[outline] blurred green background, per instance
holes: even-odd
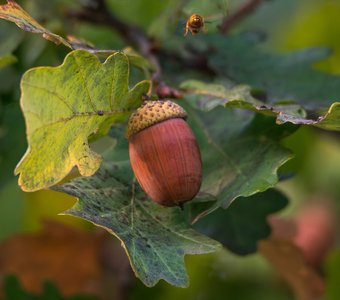
[[[22,32],[13,24],[0,20],[0,56],[11,53],[17,57],[17,63],[0,70],[0,236],[1,242],[20,233],[33,233],[41,229],[42,219],[51,219],[87,230],[94,230],[91,225],[81,220],[58,214],[73,204],[75,200],[68,196],[49,191],[43,191],[32,193],[22,193],[13,174],[14,167],[26,150],[25,128],[19,105],[20,91],[19,84],[21,75],[28,69],[35,66],[60,64],[68,51],[61,46],[57,46],[36,35]],[[202,300],[209,299],[282,300],[295,299],[290,289],[273,270],[263,257],[254,254],[246,257],[238,257],[225,250],[216,254],[186,258],[191,284],[187,289],[176,288],[162,282],[153,288],[147,288],[138,280],[133,280],[126,296],[129,299],[193,299]],[[262,45],[267,51],[286,52],[311,46],[329,46],[333,51],[329,58],[316,64],[315,68],[334,74],[340,74],[340,0],[273,0],[264,2],[254,12],[233,28],[232,33],[248,30],[265,32],[268,38]],[[281,182],[278,188],[289,196],[290,204],[282,215],[292,216],[312,198],[326,199],[331,201],[336,215],[340,216],[340,137],[338,133],[332,133],[310,128],[300,128],[297,132],[284,141],[284,145],[292,150],[297,155],[280,171],[294,173],[294,177]],[[86,39],[101,49],[120,49],[126,45],[119,35],[107,27],[88,24],[75,21],[67,17],[67,12],[89,1],[45,0],[17,1],[48,29],[63,36],[70,34]],[[108,0],[109,7],[117,16],[129,23],[140,26],[146,31],[163,39],[176,41],[182,38],[182,30],[186,15],[181,13],[175,20],[163,18],[182,1],[136,0]],[[207,1],[201,0],[200,4],[189,2],[185,12],[203,11],[208,14],[220,14],[219,4],[227,5],[229,15],[245,1],[236,0],[222,1]],[[334,251],[325,272],[331,275],[326,287],[332,289],[326,293],[326,299],[340,299],[340,290],[337,298],[333,287],[340,281],[340,273],[333,270],[340,269],[340,256]],[[208,33],[215,30],[215,24],[207,25]]]

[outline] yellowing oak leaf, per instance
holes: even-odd
[[[20,28],[26,31],[34,33],[42,34],[44,38],[53,42],[57,44],[61,43],[70,48],[72,47],[65,39],[58,35],[51,32],[42,26],[33,18],[18,4],[12,0],[7,0],[7,4],[4,5],[0,5],[0,18],[13,22]]]
[[[77,50],[68,54],[63,64],[57,67],[40,67],[32,69],[25,73],[21,82],[21,105],[25,118],[27,130],[28,150],[16,168],[15,173],[20,173],[19,184],[24,191],[33,191],[52,186],[65,177],[73,167],[77,166],[81,175],[90,176],[95,173],[101,164],[102,158],[90,149],[88,142],[89,137],[95,138],[106,133],[112,124],[126,119],[132,109],[140,103],[142,95],[149,90],[149,81],[142,81],[130,90],[128,86],[129,68],[129,62],[125,54],[119,52],[112,55],[102,64],[96,56],[85,51]]]

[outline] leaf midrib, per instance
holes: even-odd
[[[163,227],[173,234],[178,236],[184,239],[195,243],[198,244],[202,245],[207,246],[210,248],[215,248],[212,246],[210,246],[201,242],[197,241],[193,239],[191,239],[186,236],[182,234],[180,234],[177,230],[176,232],[172,229],[166,226],[151,214],[149,213],[145,207],[141,202],[142,201],[138,201],[138,204],[145,213],[146,214],[151,217],[154,221],[158,223]]]
[[[65,123],[75,118],[87,117],[92,117],[96,116],[101,117],[109,117],[118,114],[130,113],[134,111],[133,109],[120,109],[112,111],[108,111],[102,112],[104,111],[94,112],[90,112],[78,113],[67,118],[60,119],[54,122],[48,123],[43,123],[43,126],[36,128],[34,132],[42,128],[55,125],[61,123]],[[28,113],[36,115],[38,117],[40,117],[40,115],[34,112],[29,111],[25,111],[25,113]]]

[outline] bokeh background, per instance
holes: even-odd
[[[161,281],[155,288],[147,288],[133,276],[119,242],[82,220],[58,214],[71,206],[76,201],[71,197],[51,191],[27,193],[21,191],[13,174],[15,166],[26,150],[25,127],[19,104],[20,94],[20,78],[25,71],[35,66],[48,65],[55,66],[61,63],[68,50],[47,41],[36,35],[23,32],[13,24],[0,19],[0,56],[12,52],[17,58],[17,63],[0,70],[0,263],[1,299],[115,299],[213,299],[284,300],[295,299],[296,288],[283,279],[279,272],[259,253],[240,258],[224,249],[216,254],[185,258],[191,283],[188,289],[175,288]],[[324,72],[340,75],[340,0],[270,0],[265,2],[231,30],[231,34],[243,31],[263,31],[267,38],[261,45],[265,50],[282,53],[311,46],[326,46],[333,50],[328,58],[313,66]],[[297,155],[282,168],[283,174],[293,174],[278,184],[278,188],[290,197],[290,205],[280,214],[287,218],[294,218],[312,203],[317,203],[319,211],[326,211],[327,218],[339,219],[340,209],[340,134],[304,127],[285,140],[283,144]],[[115,31],[107,27],[80,22],[68,17],[68,13],[92,1],[80,0],[76,1],[62,0],[28,0],[18,2],[48,29],[63,36],[70,34],[80,37],[103,49],[121,49],[127,45]],[[154,24],[164,10],[169,9],[179,1],[163,0],[107,0],[109,8],[120,18],[131,24],[139,26],[147,32],[159,34]],[[335,242],[319,264],[320,274],[325,277],[326,292],[322,299],[340,299],[340,252],[337,248],[340,230],[334,236]],[[226,5],[229,14],[236,10],[244,1],[238,0],[221,1],[201,0],[205,12],[215,14],[220,13],[220,4]],[[184,13],[169,21],[169,35],[178,40],[183,38],[183,21],[196,8],[193,3]],[[215,31],[216,23],[207,25],[207,33]],[[36,263],[34,269],[28,260]],[[45,284],[40,280],[46,275]],[[15,271],[14,276],[7,276]]]

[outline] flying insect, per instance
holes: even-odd
[[[190,31],[192,35],[196,35],[197,34],[201,31],[204,30],[204,18],[202,15],[196,14],[192,14],[186,21],[184,37],[185,36],[189,33],[187,32]]]
[[[201,32],[205,32],[205,25],[209,23],[213,23],[218,22],[224,17],[228,14],[229,0],[211,0],[209,1],[194,1],[190,6],[186,6],[182,11],[187,17],[185,23],[185,29],[184,36],[187,36],[189,31],[194,36]],[[183,21],[182,25],[183,27],[184,23]]]

